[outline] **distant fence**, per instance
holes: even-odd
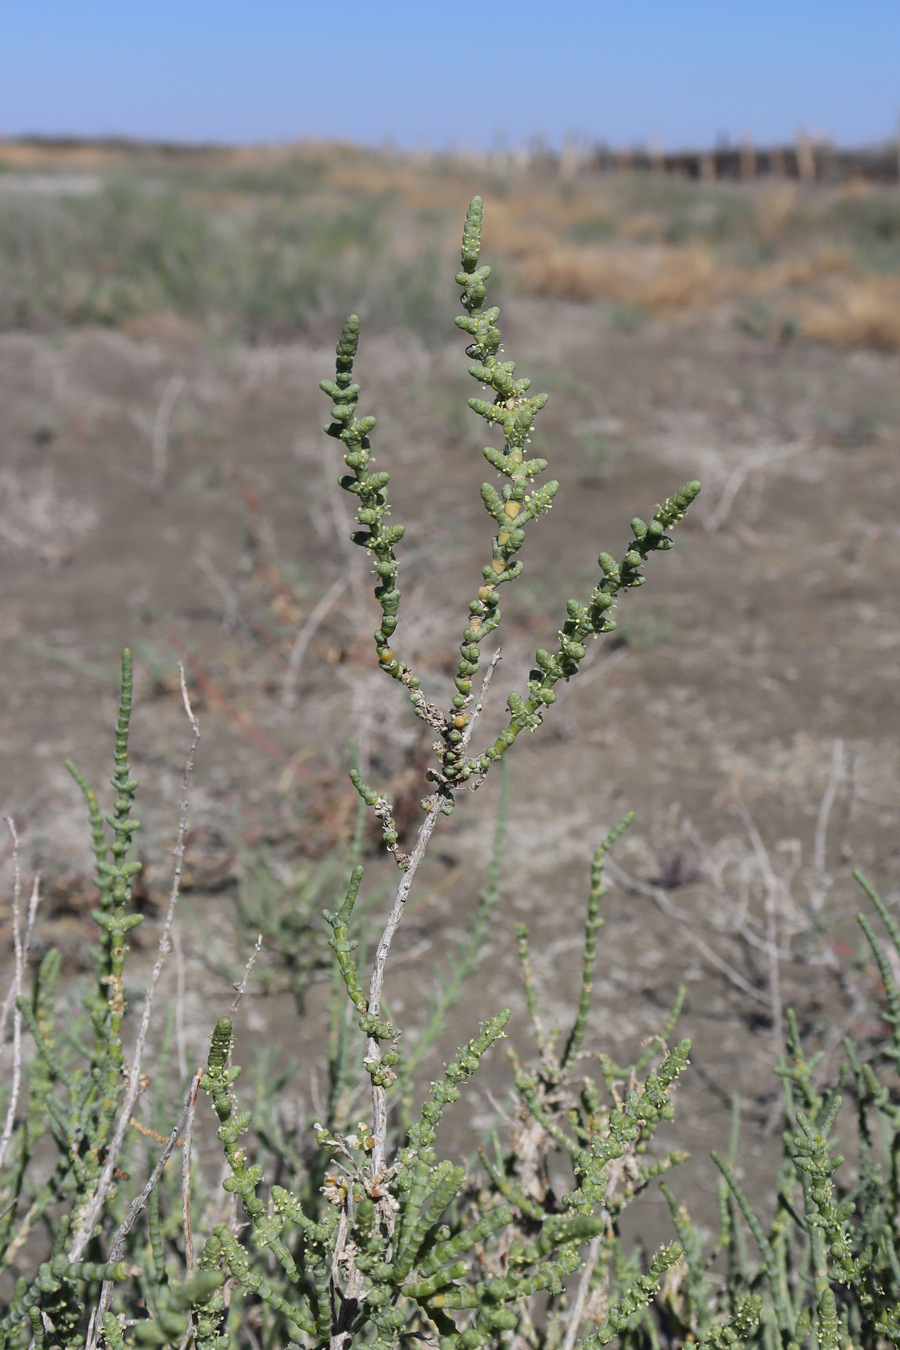
[[[424,160],[444,157],[477,163],[501,162],[556,172],[566,180],[585,174],[624,170],[659,172],[701,181],[753,181],[761,178],[793,180],[833,185],[861,181],[891,185],[900,183],[900,141],[872,147],[843,149],[801,134],[792,144],[758,148],[749,138],[711,150],[666,152],[661,148],[612,149],[602,144],[587,145],[568,138],[559,151],[549,149],[542,138],[535,138],[529,147],[516,152],[387,152],[391,158]],[[201,159],[237,153],[275,155],[301,150],[314,144],[300,140],[292,145],[235,146],[184,142],[152,142],[113,137],[87,141],[78,138],[27,136],[0,143],[0,152],[12,151],[16,158],[31,153],[39,160],[75,157],[86,151],[114,157],[141,158]]]
[[[755,146],[749,139],[736,145],[703,152],[683,151],[672,153],[642,149],[622,151],[599,146],[587,150],[564,147],[559,157],[563,173],[600,172],[625,169],[663,172],[696,180],[719,180],[748,181],[760,178],[791,179],[809,183],[840,184],[856,180],[887,184],[900,183],[900,144],[858,149],[843,149],[805,137],[799,137],[794,144],[765,148]]]

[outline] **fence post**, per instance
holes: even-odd
[[[808,133],[802,132],[796,136],[796,145],[798,172],[801,181],[808,182],[816,182],[816,163],[813,145]]]

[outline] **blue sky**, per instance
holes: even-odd
[[[516,147],[538,133],[557,146],[567,133],[616,145],[659,143],[672,150],[750,134],[759,143],[789,140],[801,128],[854,145],[896,136],[900,109],[900,0],[572,0],[563,2],[443,0],[252,0],[8,0],[0,6],[0,137],[29,132],[239,142],[339,138],[376,145],[388,139],[402,147]]]

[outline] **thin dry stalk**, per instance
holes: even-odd
[[[826,846],[829,818],[839,787],[844,775],[844,749],[842,739],[836,738],[833,744],[831,768],[827,785],[821,801],[817,816],[814,840],[814,863],[819,893],[816,897],[821,904],[821,899],[828,887],[829,881],[826,870]]]
[[[145,1185],[133,1201],[127,1214],[115,1234],[109,1251],[108,1262],[115,1263],[122,1259],[126,1239],[145,1208],[150,1196],[158,1185],[173,1150],[181,1143],[184,1153],[189,1153],[188,1123],[192,1122],[203,1070],[197,1070],[193,1078],[179,1117]],[[105,1281],[102,1286],[99,1300],[92,1314],[85,1350],[96,1350],[97,1336],[103,1314],[109,1310],[114,1286],[114,1281]],[[193,1253],[191,1249],[189,1268],[191,1270]]]
[[[780,966],[778,946],[777,915],[774,890],[767,886],[765,898],[766,932],[767,942],[766,946],[769,975],[769,989],[772,1014],[772,1037],[777,1053],[783,1043],[782,1031],[783,1011],[780,980]]]
[[[194,1256],[191,1219],[191,1162],[193,1127],[197,1097],[202,1076],[202,1071],[197,1071],[192,1084],[192,1091],[189,1095],[182,1142],[182,1204],[183,1230],[186,1267],[188,1275],[192,1274],[194,1269]]]
[[[11,854],[13,861],[13,885],[12,924],[14,940],[14,950],[18,951],[15,945],[19,924],[19,905],[21,890],[21,881],[18,854],[19,841],[13,817],[5,817],[11,838]],[[7,1019],[11,1008],[20,991],[17,983],[18,977],[18,965],[16,965],[13,978],[0,1012],[0,1045],[5,1041]]]
[[[780,981],[780,954],[778,944],[777,917],[777,894],[784,889],[774,872],[766,849],[757,828],[745,806],[741,804],[738,810],[752,843],[757,862],[765,882],[764,910],[765,914],[765,950],[769,974],[769,996],[772,1013],[772,1028],[775,1045],[779,1049],[782,1044],[782,1003]]]
[[[262,934],[260,933],[246,962],[242,978],[235,986],[235,997],[230,1008],[230,1016],[233,1021],[238,1011],[245,992],[251,971],[262,949],[263,939]]]
[[[22,1059],[21,1032],[23,1019],[17,1002],[21,996],[24,972],[25,952],[20,920],[21,880],[19,861],[19,841],[13,818],[7,816],[6,821],[11,835],[14,876],[12,911],[12,922],[14,953],[14,974],[9,996],[14,997],[12,1052],[13,1058],[10,1097],[0,1143],[0,1170],[4,1165],[13,1131],[21,1084]],[[37,878],[33,890],[33,897],[37,892]]]
[[[180,1342],[179,1350],[188,1350],[188,1348],[194,1340],[195,1336],[195,1329],[192,1323],[187,1328],[181,1343]]]
[[[239,600],[238,594],[203,550],[198,550],[194,556],[194,560],[212,586],[221,595],[224,605],[222,623],[223,628],[232,629],[236,626],[238,616]]]
[[[176,979],[176,994],[174,1016],[175,1039],[179,1074],[182,1082],[187,1075],[187,1047],[184,1020],[184,1014],[186,994],[186,977],[184,953],[178,929],[173,927],[171,938],[175,957]]]
[[[790,940],[792,934],[804,930],[805,918],[791,895],[790,883],[799,865],[799,841],[785,841],[796,847],[796,860],[788,876],[777,877],[769,860],[768,853],[745,807],[740,813],[751,840],[752,856],[735,840],[727,840],[725,851],[719,849],[715,858],[698,842],[698,846],[713,881],[713,895],[722,908],[728,908],[727,889],[724,873],[729,864],[738,867],[738,901],[732,917],[720,922],[709,916],[703,921],[715,931],[738,938],[748,946],[768,956],[769,951],[769,937],[763,920],[762,931],[757,931],[761,922],[750,912],[752,868],[754,860],[767,892],[780,894],[783,938],[779,953],[781,959],[789,959],[791,955]],[[684,916],[687,923],[692,921],[690,916]]]
[[[349,586],[353,578],[351,573],[347,571],[335,581],[323,597],[319,600],[298,632],[291,651],[282,686],[281,708],[283,712],[290,712],[296,704],[296,686],[302,661],[309,643],[320,625],[334,604]]]
[[[22,983],[26,958],[26,944],[23,940],[19,925],[19,899],[16,895],[13,917],[13,947],[15,951],[15,974],[12,981],[16,991],[16,1009],[12,1016],[12,1080],[9,1086],[9,1102],[0,1140],[0,1170],[3,1170],[16,1121],[16,1109],[19,1105],[19,1093],[22,1089],[22,1014],[19,1010],[18,1000],[22,994]],[[31,893],[30,911],[38,908],[38,877],[35,878]]]
[[[747,478],[756,471],[765,468],[774,463],[780,463],[799,454],[807,448],[805,444],[765,450],[746,456],[727,478],[722,488],[717,504],[709,514],[703,516],[704,527],[708,532],[715,533],[724,527],[735,501]]]
[[[151,486],[153,492],[158,495],[164,489],[167,470],[169,429],[174,406],[187,381],[181,373],[171,375],[165,387],[157,408],[153,426],[152,437]]]
[[[367,1011],[377,1018],[380,1013],[386,966],[393,938],[402,919],[415,876],[427,850],[433,831],[444,808],[452,799],[451,788],[441,782],[432,796],[429,809],[419,828],[415,845],[410,854],[397,889],[393,905],[377,948],[370,984]],[[385,1169],[385,1151],[387,1132],[387,1088],[378,1085],[373,1078],[372,1090],[374,1146],[371,1155],[372,1176],[375,1181],[382,1179]],[[494,653],[486,671],[478,697],[460,743],[462,749],[467,745],[482,712],[494,671],[501,658],[500,648]],[[373,1069],[381,1062],[381,1050],[378,1036],[368,1035],[364,1064]]]
[[[36,876],[34,880],[29,905],[24,935],[22,939],[22,950],[23,968],[29,952],[35,924],[37,911],[40,901],[40,877]],[[15,974],[1,1008],[0,1006],[0,1045],[4,1044],[6,1033],[6,1024],[10,1011],[18,992]]]
[[[35,1220],[43,1211],[43,1206],[41,1200],[37,1198],[26,1213],[14,1238],[8,1243],[4,1257],[5,1264],[8,1269],[12,1267],[18,1255],[28,1238]]]
[[[601,1235],[597,1235],[591,1241],[587,1250],[575,1297],[567,1313],[568,1324],[562,1350],[574,1350],[594,1272],[601,1242]]]
[[[180,683],[184,707],[192,728],[192,740],[185,766],[176,841],[173,850],[175,866],[168,905],[159,941],[157,955],[147,988],[142,1018],[127,1079],[127,1087],[117,1126],[109,1147],[108,1156],[93,1196],[85,1211],[68,1256],[69,1261],[74,1263],[80,1260],[99,1220],[112,1183],[120,1152],[141,1088],[141,1065],[156,989],[171,945],[170,938],[179,896],[187,823],[189,789],[200,732],[199,723],[191,708],[183,666],[179,663]]]
[[[769,1001],[766,995],[762,994],[728,962],[712,949],[690,926],[696,919],[671,903],[662,888],[646,883],[624,871],[611,857],[607,856],[605,866],[612,879],[629,893],[649,896],[663,913],[672,918],[677,918],[683,925],[682,931],[687,939],[704,958],[736,987],[754,1001],[768,1007]]]
[[[413,881],[427,849],[430,839],[443,808],[449,800],[449,790],[440,786],[434,795],[433,803],[419,829],[414,848],[411,852],[396,893],[393,905],[378,945],[369,989],[368,1012],[375,1017],[379,1016],[387,961],[393,937],[402,919]],[[385,1148],[387,1132],[386,1088],[377,1084],[373,1079],[372,1092],[374,1145],[371,1156],[372,1174],[374,1179],[381,1179],[385,1168]],[[364,1064],[374,1070],[381,1061],[380,1043],[376,1036],[368,1035]]]

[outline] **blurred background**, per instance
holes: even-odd
[[[697,1064],[679,1126],[695,1145],[722,1144],[732,1087],[753,1127],[745,1167],[764,1157],[786,1005],[831,1056],[847,1028],[877,1036],[878,978],[856,936],[853,866],[863,866],[896,907],[900,781],[897,691],[900,638],[900,200],[898,154],[900,12],[894,2],[545,4],[80,3],[31,1],[3,13],[0,61],[0,635],[4,668],[0,806],[17,820],[25,863],[44,874],[43,942],[62,946],[73,975],[85,969],[93,895],[82,805],[60,762],[69,754],[97,786],[108,777],[120,650],[132,646],[138,675],[132,757],[141,788],[143,903],[152,916],[164,896],[187,730],[176,685],[182,660],[204,733],[194,783],[180,988],[197,1045],[259,928],[268,936],[252,1029],[265,1041],[284,1020],[284,998],[315,1001],[328,956],[318,914],[340,874],[355,802],[345,774],[355,752],[368,779],[392,794],[402,830],[413,828],[430,746],[376,666],[370,635],[377,614],[365,558],[348,543],[351,521],[318,380],[330,375],[339,323],[353,309],[364,319],[357,373],[404,541],[399,650],[443,703],[468,601],[488,555],[490,531],[479,498],[485,429],[465,405],[477,393],[455,324],[459,235],[470,196],[485,197],[484,254],[509,358],[551,397],[534,439],[563,489],[525,548],[525,573],[507,598],[503,662],[484,734],[500,729],[506,688],[522,688],[536,646],[551,646],[569,596],[590,594],[599,549],[622,552],[630,521],[694,476],[705,485],[669,556],[660,557],[539,734],[516,745],[507,871],[489,951],[492,996],[522,1012],[511,923],[532,924],[538,979],[562,1019],[574,977],[591,852],[628,807],[638,819],[618,849],[598,991],[605,1045],[621,1060],[661,1024],[683,980]],[[433,965],[471,912],[489,858],[499,776],[449,821],[397,949],[404,975],[391,1012],[415,1015],[430,991]],[[463,1009],[453,1033],[471,1035],[472,1011]]]

